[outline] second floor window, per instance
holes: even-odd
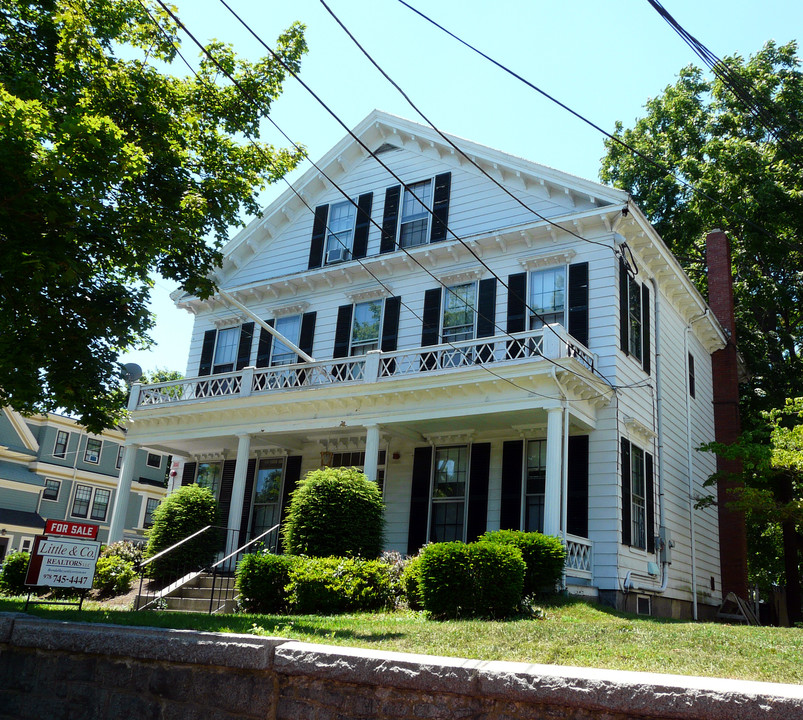
[[[297,345],[299,344],[301,324],[301,315],[295,315],[277,318],[275,322],[275,329],[291,342]],[[291,364],[297,362],[297,356],[295,352],[276,338],[273,343],[271,357],[271,366]]]
[[[102,440],[91,438],[87,438],[84,458],[85,462],[93,464],[98,464],[100,460],[100,456],[102,444]]]
[[[330,205],[328,224],[328,230],[326,244],[326,264],[330,264],[345,261],[351,258],[352,243],[356,216],[356,209],[350,200]]]
[[[380,299],[354,305],[350,351],[350,355],[360,355],[379,348],[383,301]]]
[[[214,353],[213,370],[214,374],[229,372],[233,370],[237,355],[240,331],[240,327],[234,327],[218,330]]]
[[[421,245],[429,242],[429,231],[430,209],[432,205],[432,180],[427,180],[409,186],[404,192],[401,213],[399,243],[401,247],[406,248]]]
[[[150,528],[153,524],[153,514],[155,510],[159,504],[159,499],[153,498],[148,498],[146,502],[145,515],[144,513],[143,526],[145,528]]]
[[[476,294],[476,285],[472,282],[447,288],[445,292],[442,326],[442,342],[455,342],[474,338],[475,322]]]
[[[57,458],[65,458],[69,437],[69,433],[65,431],[58,431],[55,442],[53,455]]]
[[[539,329],[545,324],[559,323],[565,327],[566,323],[565,315],[566,303],[566,267],[560,267],[534,271],[530,275],[530,294],[529,298],[530,312],[530,329]]]
[[[42,498],[46,500],[57,501],[58,499],[60,487],[60,481],[48,478],[45,481],[45,487],[42,496]]]
[[[153,453],[148,453],[147,456],[146,463],[148,467],[159,468],[161,464],[161,456],[157,454]]]

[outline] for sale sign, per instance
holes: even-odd
[[[95,541],[84,541],[66,537],[51,537],[44,535],[35,538],[25,584],[32,586],[67,587],[89,590],[92,586],[96,565],[100,550],[100,543]]]
[[[47,520],[45,531],[44,535],[60,535],[74,537],[89,540],[96,540],[98,533],[99,525],[90,523],[81,523],[69,521]]]

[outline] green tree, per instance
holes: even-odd
[[[730,446],[712,442],[704,448],[728,459],[741,460],[743,470],[739,478],[744,486],[732,491],[732,505],[746,514],[750,547],[748,555],[748,569],[750,582],[758,584],[766,593],[772,584],[786,585],[788,614],[791,622],[803,620],[801,578],[803,551],[803,397],[787,400],[783,408],[762,413],[763,427],[743,434],[737,442]],[[715,475],[706,482],[711,486],[718,481],[720,475]],[[707,498],[704,502],[712,502],[714,498]]]
[[[169,74],[179,40],[179,28],[155,3],[136,0],[6,0],[0,8],[0,378],[0,405],[8,404],[24,413],[62,409],[75,414],[91,432],[113,424],[120,418],[118,353],[126,348],[147,344],[152,319],[146,306],[153,272],[180,283],[184,289],[205,298],[215,289],[209,273],[221,261],[220,248],[231,225],[240,222],[241,213],[258,213],[257,192],[299,164],[303,153],[245,141],[259,136],[259,125],[280,93],[286,70],[272,57],[246,63],[229,46],[213,41],[207,49],[239,84],[217,82],[223,75],[209,58],[201,58],[197,78]],[[306,48],[302,25],[295,24],[276,40],[276,54],[295,71]]]
[[[680,184],[673,176],[608,139],[600,178],[630,192],[704,294],[706,290],[704,235],[716,227],[727,231],[732,242],[737,342],[752,375],[742,394],[742,417],[746,428],[761,423],[760,411],[782,406],[785,398],[803,395],[803,362],[801,355],[803,280],[800,239],[803,235],[803,76],[800,71],[796,42],[781,46],[769,41],[757,54],[746,61],[737,55],[723,60],[760,99],[774,108],[774,115],[783,125],[778,134],[782,142],[760,125],[719,79],[708,80],[700,69],[690,66],[682,70],[676,83],[646,103],[647,114],[628,130],[618,123],[615,136],[667,168],[711,197],[713,201]]]

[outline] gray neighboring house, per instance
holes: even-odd
[[[34,536],[42,534],[47,519],[84,521],[99,524],[99,540],[106,541],[118,483],[125,433],[121,428],[107,430],[100,434],[91,434],[73,419],[55,414],[26,417],[7,407],[0,409],[0,562],[10,551],[31,549]],[[138,448],[124,528],[124,540],[143,540],[154,509],[165,495],[169,455]]]

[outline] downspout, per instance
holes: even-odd
[[[696,561],[696,548],[694,483],[691,426],[691,406],[688,386],[687,385],[685,394],[686,423],[687,467],[689,512],[690,544],[693,620],[698,621],[697,584]],[[693,324],[707,316],[709,311],[707,308],[703,313],[689,320],[684,333],[684,363],[686,382],[688,384],[689,372],[689,334],[692,330]]]

